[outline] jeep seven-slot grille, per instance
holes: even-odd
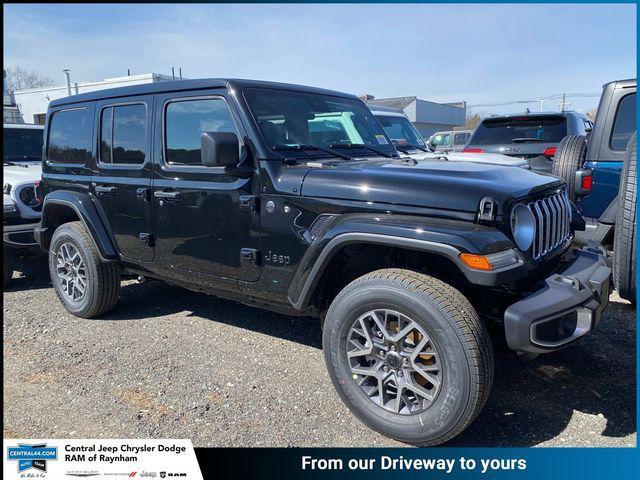
[[[537,259],[553,251],[565,243],[571,236],[571,230],[570,226],[571,218],[571,207],[565,190],[564,191],[527,204],[533,214],[535,221],[535,233],[532,248],[532,255],[533,259]]]

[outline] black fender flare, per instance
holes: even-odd
[[[442,256],[452,261],[471,283],[488,286],[498,285],[518,277],[526,271],[522,263],[507,271],[489,272],[469,269],[459,258],[460,253],[488,254],[516,247],[509,238],[497,228],[480,225],[470,222],[400,215],[348,214],[335,216],[313,240],[300,262],[288,289],[288,300],[298,311],[309,305],[313,294],[324,272],[337,252],[348,244],[363,243],[386,245],[427,252]]]
[[[83,223],[94,242],[102,261],[117,261],[119,257],[115,244],[104,223],[97,207],[89,195],[84,193],[64,190],[58,190],[47,194],[43,203],[41,225],[35,232],[36,240],[42,248],[47,249],[53,232],[57,226],[54,221],[51,214],[57,206],[62,205],[73,210],[77,216]]]

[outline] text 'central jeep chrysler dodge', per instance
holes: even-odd
[[[527,355],[550,351],[568,344],[595,328],[608,301],[611,269],[605,250],[592,245],[576,252],[570,246],[574,230],[585,224],[569,200],[562,180],[520,169],[477,163],[401,158],[365,104],[353,96],[314,88],[254,81],[213,79],[158,83],[89,93],[52,101],[47,115],[45,155],[40,196],[44,198],[42,224],[35,232],[41,246],[49,251],[49,265],[54,288],[69,313],[86,318],[104,314],[117,303],[121,275],[140,275],[289,314],[323,318],[323,345],[327,367],[337,392],[354,414],[373,429],[402,441],[429,446],[444,442],[462,432],[480,412],[491,391],[494,357],[487,326],[499,325],[511,350]],[[350,117],[348,129],[335,116]]]

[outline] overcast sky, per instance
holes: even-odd
[[[377,97],[412,96],[439,102],[464,101],[474,105],[544,97],[564,92],[599,93],[604,82],[636,76],[636,8],[634,4],[576,5],[363,5],[4,5],[4,67],[18,65],[64,82],[62,68],[71,68],[72,81],[78,82],[126,75],[128,67],[134,73],[170,73],[171,66],[181,67],[185,78],[238,77],[306,84],[359,94],[370,93]],[[571,98],[571,107],[585,110],[597,106],[597,98]],[[476,107],[483,114],[524,110],[526,104],[501,107]],[[557,108],[557,101],[545,103],[545,110]],[[532,110],[539,109],[539,104],[530,104]]]

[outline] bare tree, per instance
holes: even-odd
[[[31,71],[18,66],[16,67],[11,67],[6,69],[6,77],[9,89],[10,90],[18,90],[34,88],[40,88],[54,85],[55,84],[54,80],[49,77],[44,76],[35,71]]]
[[[476,113],[472,115],[468,114],[466,118],[466,126],[465,124],[466,129],[475,129],[482,120],[482,117],[477,113]]]

